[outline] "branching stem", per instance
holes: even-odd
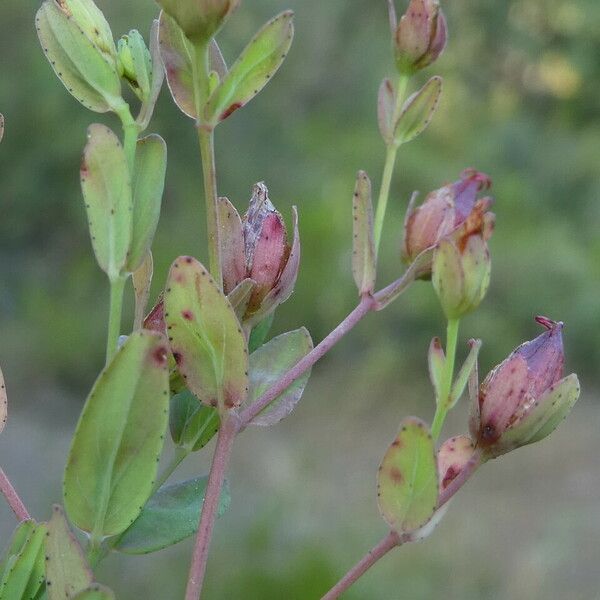
[[[0,492],[5,498],[8,504],[13,511],[18,520],[21,521],[27,520],[31,518],[23,502],[10,481],[4,471],[0,467]]]

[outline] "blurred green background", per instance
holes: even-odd
[[[408,197],[415,188],[426,192],[456,178],[463,167],[475,167],[493,176],[498,228],[492,241],[493,283],[484,305],[461,325],[462,353],[469,337],[482,337],[481,370],[484,374],[517,344],[538,334],[532,316],[539,313],[564,321],[568,369],[580,373],[584,395],[568,422],[550,439],[489,464],[458,498],[432,538],[389,555],[346,595],[350,599],[554,599],[587,600],[600,598],[598,567],[600,556],[599,386],[600,191],[600,5],[596,0],[453,0],[445,5],[451,36],[447,53],[422,78],[438,72],[446,80],[441,108],[428,132],[400,152],[381,255],[381,283],[398,277],[402,220]],[[0,438],[0,460],[36,517],[47,518],[51,501],[60,501],[60,479],[70,437],[85,397],[103,362],[108,287],[92,256],[78,181],[78,165],[88,123],[99,120],[117,128],[115,118],[89,113],[67,94],[52,72],[37,43],[32,22],[38,1],[4,0],[0,5],[0,110],[6,117],[6,136],[0,148],[0,359],[10,393],[10,422]],[[430,284],[419,284],[384,312],[369,317],[318,367],[294,416],[270,431],[249,431],[240,438],[231,473],[232,509],[218,524],[209,569],[206,599],[316,599],[386,531],[375,506],[374,481],[377,465],[401,418],[408,413],[431,419],[432,397],[426,375],[426,350],[431,336],[443,334],[444,324]],[[278,311],[274,333],[305,324],[318,340],[350,310],[356,300],[350,269],[351,200],[355,171],[366,168],[377,187],[385,153],[376,126],[376,91],[382,77],[393,74],[384,0],[246,0],[218,39],[229,62],[264,20],[288,6],[296,11],[296,39],[284,67],[259,97],[217,129],[219,188],[243,210],[254,181],[265,180],[278,207],[289,217],[291,204],[298,204],[304,257],[295,295]],[[154,245],[156,293],[173,258],[184,253],[206,258],[201,183],[194,130],[164,89],[150,130],[161,133],[170,148],[163,216]],[[182,597],[191,544],[187,542],[148,558],[109,557],[99,570],[99,580],[112,585],[120,599],[163,600]],[[101,1],[116,37],[134,27],[146,33],[157,10],[151,0]],[[208,470],[208,452],[188,461],[176,478]],[[448,434],[466,429],[466,404],[463,400],[447,424]],[[0,502],[0,546],[14,527],[12,514]]]

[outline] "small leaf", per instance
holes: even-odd
[[[138,269],[151,247],[159,219],[166,171],[167,151],[165,141],[158,135],[152,134],[142,139],[138,140],[134,172],[132,183],[133,207],[133,223],[131,247],[127,262],[127,269],[132,272]]]
[[[253,291],[257,283],[253,279],[247,278],[240,282],[227,296],[228,299],[237,317],[240,321],[246,312]]]
[[[142,131],[147,128],[153,114],[155,105],[161,90],[164,79],[165,73],[160,53],[159,38],[159,22],[156,18],[153,22],[150,33],[150,42],[149,49],[151,58],[152,70],[152,74],[149,93],[146,99],[143,103],[136,121]]]
[[[0,433],[4,429],[7,419],[7,394],[6,390],[4,377],[1,368],[0,370]]]
[[[273,311],[257,325],[252,330],[248,341],[249,352],[252,353],[263,345],[270,330],[276,313]]]
[[[99,584],[95,583],[88,588],[80,592],[74,596],[72,600],[115,600],[114,593],[108,588]]]
[[[168,390],[167,345],[163,334],[140,330],[131,334],[112,361],[100,374],[84,406],[72,443],[65,472],[64,485],[64,505],[70,520],[81,529],[97,536],[115,535],[121,533],[138,515],[149,496],[156,476],[157,463],[162,449],[168,417]]]
[[[481,340],[469,340],[470,351],[457,376],[451,390],[449,407],[453,408],[461,397],[468,383],[472,373],[476,367],[479,351],[481,347]]]
[[[129,554],[144,554],[157,551],[177,543],[193,535],[197,530],[208,477],[203,476],[180,483],[164,486],[150,499],[135,522],[126,530],[113,547],[117,551]],[[230,499],[228,487],[226,484],[221,491],[218,509],[218,516],[222,516],[229,509]]]
[[[421,528],[430,521],[436,510],[438,494],[438,475],[433,440],[426,425],[417,418],[410,417],[403,420],[399,434],[386,452],[378,472],[378,501],[379,509],[384,519],[393,530],[400,534],[409,534]]]
[[[82,189],[86,206],[93,248],[99,265],[108,275],[111,280],[117,278],[125,265],[131,241],[132,231],[132,210],[133,206],[130,176],[124,151],[118,139],[112,131],[103,125],[93,124],[88,129],[88,141],[85,148],[80,172]]]
[[[394,135],[394,128],[393,117],[396,101],[396,93],[392,82],[387,78],[382,81],[379,89],[378,98],[378,123],[380,132],[386,144],[392,143]]]
[[[61,507],[56,504],[53,508],[52,516],[48,524],[48,534],[45,542],[46,564],[46,579],[48,600],[67,600],[93,583],[93,574],[87,563],[83,552],[77,540],[70,529]]]
[[[225,119],[236,110],[242,107],[258,94],[280,67],[291,45],[294,31],[293,26],[293,13],[289,11],[284,11],[266,23],[250,42],[210,97],[205,109],[205,115],[207,122],[215,124]]]
[[[450,438],[443,443],[439,450],[437,459],[440,491],[444,490],[457,476],[462,470],[472,457],[475,449],[474,442],[467,436],[461,435]]]
[[[220,424],[218,412],[214,408],[203,405],[188,389],[171,397],[170,406],[170,417],[169,422],[171,435],[175,444],[190,451],[197,451],[204,447],[218,431]]]
[[[169,339],[173,355],[189,389],[206,405],[218,407],[220,412],[230,408],[240,406],[247,396],[248,388],[248,355],[245,339],[238,320],[230,303],[201,263],[191,257],[179,257],[173,264],[170,271],[164,298],[166,323],[169,330]]]
[[[194,48],[176,22],[162,10],[159,17],[159,41],[160,53],[165,70],[168,87],[176,104],[183,113],[190,118],[197,119],[197,114],[194,96],[192,57],[196,54]]]
[[[434,76],[417,92],[410,97],[405,103],[395,128],[394,138],[396,145],[404,144],[413,140],[425,130],[431,121],[437,108],[442,89],[442,78]]]
[[[359,171],[356,182],[353,206],[353,250],[352,267],[354,279],[360,295],[373,293],[376,276],[376,253],[374,240],[373,219],[373,209],[371,195],[371,182],[365,172]]]
[[[4,578],[9,567],[13,565],[16,558],[21,552],[24,546],[34,531],[36,524],[34,520],[27,520],[21,522],[17,527],[14,532],[7,549],[5,551],[0,562],[0,583]]]
[[[253,352],[250,357],[250,403],[254,402],[307,354],[312,350],[313,344],[309,333],[304,327],[300,329],[277,336]],[[250,424],[261,426],[269,426],[277,423],[290,414],[300,399],[310,376],[310,369],[293,383],[252,420]]]
[[[19,551],[8,558],[0,585],[0,600],[15,600],[23,598],[31,598],[36,595],[44,580],[44,550],[43,545],[46,534],[46,524],[36,524],[31,528],[16,531],[15,535],[20,538],[18,542],[23,542]],[[26,540],[22,538],[28,533]]]
[[[132,279],[135,296],[135,307],[134,330],[142,328],[145,316],[147,304],[148,303],[153,273],[153,257],[151,251],[148,251],[145,258],[137,269],[132,273]]]
[[[123,105],[124,101],[121,97],[121,82],[112,53],[117,54],[113,46],[108,54],[84,32],[66,8],[63,10],[60,3],[53,0],[46,0],[36,14],[36,28],[41,45],[54,71],[71,94],[88,109],[102,113]],[[87,10],[91,7],[86,7],[84,2],[81,10]],[[94,6],[95,11],[101,15],[100,11]]]
[[[430,343],[428,355],[428,362],[430,379],[435,391],[436,401],[439,401],[446,361],[444,351],[439,337],[434,337]]]

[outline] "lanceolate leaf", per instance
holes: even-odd
[[[6,576],[7,572],[11,567],[13,565],[16,558],[21,552],[36,527],[36,523],[32,520],[28,520],[20,523],[15,530],[11,539],[0,561],[0,582],[3,581]]]
[[[81,529],[97,536],[117,535],[125,530],[138,515],[149,496],[156,474],[157,463],[163,444],[168,417],[168,399],[167,343],[163,335],[145,330],[133,332],[111,362],[99,376],[86,402],[74,436],[65,472],[64,487],[64,505],[70,520]]]
[[[379,89],[378,98],[378,123],[380,132],[386,144],[392,143],[394,135],[394,128],[393,117],[396,100],[396,93],[392,82],[387,78],[382,81]]]
[[[4,429],[7,419],[7,396],[4,378],[3,374],[0,368],[0,433]]]
[[[207,122],[215,124],[223,120],[250,101],[254,96],[258,94],[280,67],[291,45],[293,37],[293,12],[285,11],[266,23],[250,42],[210,97],[205,110],[205,115]]]
[[[217,432],[220,424],[218,412],[213,408],[200,403],[196,397],[188,390],[184,390],[171,398],[170,407],[170,416],[169,420],[171,436],[175,444],[190,451],[198,451],[207,444]]]
[[[433,441],[425,423],[413,417],[409,417],[402,422],[399,434],[386,452],[378,472],[378,503],[381,514],[390,527],[400,534],[408,534],[421,528],[430,520],[436,510],[438,494],[438,475]]]
[[[192,73],[193,69],[192,64],[194,53],[193,47],[175,21],[162,10],[159,19],[159,39],[160,53],[165,69],[167,83],[173,99],[181,111],[189,117],[196,119],[197,115],[194,97]]]
[[[80,545],[71,531],[60,506],[54,505],[52,516],[48,524],[48,534],[45,541],[46,570],[47,595],[49,600],[67,600],[79,592],[89,587],[93,581],[93,574],[86,561]]]
[[[201,508],[203,503],[208,477],[203,476],[180,483],[164,486],[150,499],[135,522],[126,530],[113,547],[118,551],[129,554],[144,554],[157,551],[175,544],[192,535],[197,531]],[[226,512],[230,503],[229,487],[225,485],[221,492],[218,510],[219,517]]]
[[[46,524],[36,524],[32,526],[17,530],[15,537],[20,538],[15,542],[22,542],[21,547],[17,550],[18,543],[10,545],[16,552],[8,557],[0,583],[0,600],[12,600],[35,597],[44,580],[44,539],[46,535]]]
[[[132,198],[131,181],[124,151],[118,139],[112,131],[103,125],[93,124],[88,129],[88,141],[84,151],[80,174],[83,193],[87,212],[92,243],[98,263],[111,279],[118,277],[125,265],[130,246],[132,233]]]
[[[139,268],[151,246],[159,219],[166,171],[167,151],[165,142],[159,135],[153,134],[138,141],[132,186],[133,202],[133,223],[131,247],[127,263],[127,269],[132,272]]]
[[[154,108],[162,87],[165,73],[161,58],[158,35],[159,29],[159,21],[155,19],[151,25],[149,49],[152,63],[152,75],[150,85],[150,89],[148,97],[143,103],[136,121],[139,125],[142,131],[146,129],[154,112]]]
[[[353,248],[352,267],[354,279],[360,295],[373,292],[376,276],[376,256],[373,226],[373,210],[371,194],[371,183],[366,173],[361,170],[357,176],[353,205]]]
[[[421,89],[410,97],[406,102],[396,125],[394,137],[396,145],[400,145],[412,141],[425,130],[431,121],[437,108],[442,89],[442,78],[435,76],[430,79]]]
[[[307,354],[312,350],[313,344],[309,333],[304,327],[294,331],[277,336],[256,350],[250,357],[250,402],[254,402]],[[310,376],[309,369],[250,422],[254,425],[269,426],[277,423],[290,414],[300,399]]]
[[[72,600],[115,600],[115,597],[112,591],[108,588],[99,584],[95,583],[85,590],[82,591],[75,595]]]
[[[153,273],[153,257],[151,251],[148,251],[145,258],[137,269],[132,273],[132,280],[135,296],[135,306],[134,329],[141,329],[143,326],[143,322],[146,314],[146,310],[149,297]]]
[[[78,25],[68,14],[68,9],[61,9],[59,3],[52,0],[46,0],[38,11],[36,18],[36,29],[43,49],[53,69],[70,93],[85,106],[89,109],[98,112],[106,112],[122,104],[120,79],[114,59],[103,51]]]
[[[204,267],[193,257],[179,257],[173,264],[170,271],[164,298],[165,316],[172,353],[189,389],[206,405],[218,407],[220,411],[238,406],[245,400],[248,390],[248,355],[245,339],[238,320],[230,303]]]
[[[257,283],[253,279],[247,278],[240,282],[227,296],[240,322],[246,311],[252,294],[252,293]]]

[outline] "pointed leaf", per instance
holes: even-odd
[[[227,65],[218,44],[214,38],[212,38],[209,47],[209,54],[210,66],[211,70],[215,72],[218,76],[219,82],[227,75],[228,69]]]
[[[218,407],[220,411],[241,405],[248,393],[248,355],[245,339],[238,320],[231,305],[205,268],[193,257],[179,257],[173,264],[170,271],[164,298],[165,306],[165,320],[168,328],[170,345],[174,357],[189,389],[206,405]]]
[[[144,138],[138,140],[134,172],[132,183],[133,207],[133,219],[131,247],[127,263],[127,269],[132,272],[138,269],[151,247],[159,219],[166,171],[167,151],[165,141],[158,135],[152,134]]]
[[[1,368],[0,371],[0,433],[4,429],[7,419],[7,396],[4,377]]]
[[[77,540],[70,529],[61,506],[54,505],[52,516],[48,524],[48,532],[45,543],[46,565],[46,579],[48,600],[67,600],[93,583],[93,573],[88,565],[83,552]]]
[[[36,595],[44,580],[44,550],[43,545],[46,534],[46,524],[35,524],[17,554],[13,554],[8,560],[0,584],[0,600],[14,600],[24,598],[30,598]],[[25,531],[17,532],[20,537]]]
[[[132,273],[132,279],[135,296],[135,306],[134,329],[142,329],[149,297],[153,273],[153,257],[151,251],[148,251],[145,258],[137,269]]]
[[[371,183],[366,173],[361,170],[357,176],[353,206],[353,250],[352,267],[354,279],[360,295],[373,292],[376,278],[376,256],[373,225],[373,209],[371,195]]]
[[[439,337],[434,337],[430,343],[428,355],[428,362],[430,379],[435,391],[436,401],[439,401],[442,386],[442,382],[446,363],[445,354]]]
[[[240,282],[227,296],[227,297],[235,312],[237,317],[241,321],[246,311],[253,291],[257,283],[252,279],[248,278]]]
[[[281,13],[266,23],[250,42],[210,97],[205,109],[205,114],[207,122],[215,124],[225,119],[235,111],[243,106],[258,94],[280,67],[288,52],[293,38],[293,14],[290,10]]]
[[[64,486],[64,505],[70,520],[81,529],[99,536],[114,535],[122,532],[138,515],[149,496],[156,476],[157,463],[162,449],[168,417],[168,390],[167,345],[163,335],[145,330],[139,330],[131,334],[112,361],[101,373],[86,402],[73,439],[65,471]]]
[[[157,551],[177,543],[194,534],[197,530],[208,477],[203,476],[180,483],[164,486],[150,499],[135,522],[126,530],[113,547],[117,551],[129,554],[144,554]],[[218,516],[222,515],[228,510],[231,497],[226,483],[221,492],[218,508]]]
[[[270,330],[275,316],[275,312],[271,312],[268,316],[252,329],[248,344],[249,352],[252,353],[263,345]]]
[[[111,279],[118,277],[126,263],[132,235],[132,210],[133,206],[130,176],[124,151],[118,139],[110,129],[102,125],[94,124],[88,128],[88,141],[85,148],[80,172],[82,189],[86,206],[92,243],[98,263]]]
[[[152,74],[148,96],[143,103],[136,121],[142,131],[147,128],[154,111],[155,105],[161,90],[165,74],[160,53],[159,38],[159,22],[156,18],[153,22],[150,33],[150,41],[149,48],[152,66]]]
[[[227,293],[231,292],[236,286],[246,278],[247,271],[246,264],[246,259],[244,249],[244,238],[242,221],[237,210],[226,197],[219,197],[217,206],[218,210],[220,234],[219,235],[220,251],[223,273],[224,288]]]
[[[16,528],[8,545],[5,551],[0,562],[0,582],[5,578],[7,567],[9,568],[13,565],[16,558],[21,552],[35,529],[36,523],[32,520],[22,521]]]
[[[410,417],[403,420],[399,434],[388,449],[379,468],[378,477],[378,503],[381,514],[390,527],[400,534],[410,533],[421,528],[430,521],[436,510],[438,494],[438,475],[433,441],[426,425],[417,418]]]
[[[108,588],[96,583],[91,585],[88,589],[82,591],[73,597],[73,600],[115,600],[114,593]]]
[[[380,132],[386,144],[392,143],[394,135],[394,129],[393,116],[396,100],[396,93],[392,82],[387,78],[382,81],[379,89],[378,98],[378,123]]]
[[[52,0],[46,0],[36,14],[36,28],[41,45],[54,71],[71,94],[88,109],[102,113],[123,105],[124,102],[121,97],[121,83],[114,59],[92,40],[68,14],[68,9],[62,10],[59,3]]]
[[[469,343],[471,349],[456,378],[451,391],[449,408],[454,407],[462,395],[468,383],[472,373],[476,365],[480,348],[481,348],[481,340],[475,340],[471,339]]]
[[[203,405],[188,389],[171,397],[170,406],[170,416],[169,420],[171,436],[176,445],[194,452],[204,447],[218,431],[220,424],[218,412],[214,408]]]
[[[312,350],[313,344],[309,333],[304,327],[300,329],[277,336],[253,352],[250,357],[250,402],[254,402],[307,354]],[[310,376],[309,369],[251,421],[251,425],[269,426],[277,423],[290,414],[300,399]]]
[[[442,78],[435,76],[430,79],[421,89],[410,97],[405,103],[395,128],[394,138],[397,145],[405,144],[413,140],[425,130],[431,121],[438,105],[442,89]]]

